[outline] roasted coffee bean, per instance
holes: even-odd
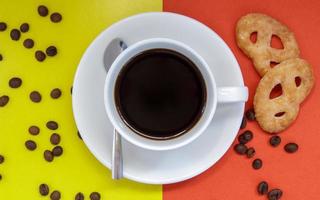
[[[59,134],[55,133],[53,133],[50,138],[50,140],[51,144],[56,145],[60,143],[60,139],[61,139]]]
[[[283,192],[279,189],[273,189],[269,191],[267,197],[268,195],[268,200],[279,200],[282,196]]]
[[[243,117],[242,120],[241,124],[240,129],[244,129],[246,127],[247,123],[247,121],[245,117]]]
[[[23,23],[22,25],[21,23],[20,30],[20,31],[24,33],[27,32],[28,32],[29,28],[29,24],[27,23]]]
[[[84,196],[83,193],[80,192],[76,194],[75,199],[76,200],[84,200]]]
[[[61,146],[57,146],[53,148],[52,152],[53,156],[58,157],[62,155],[63,153],[63,148]]]
[[[55,130],[59,128],[57,127],[59,127],[57,122],[53,121],[49,121],[46,123],[46,127],[51,130]]]
[[[31,151],[35,150],[37,148],[37,144],[32,140],[27,140],[25,143],[26,148]]]
[[[299,147],[296,143],[289,143],[285,145],[284,148],[287,153],[293,153],[297,151]]]
[[[9,96],[5,95],[4,95],[0,97],[0,107],[4,107],[9,101]]]
[[[238,154],[243,155],[245,154],[247,150],[247,146],[243,144],[236,144],[234,147],[234,149]]]
[[[4,22],[0,22],[0,31],[5,31],[7,28],[7,24]]]
[[[40,131],[39,127],[35,126],[30,126],[28,130],[31,135],[37,135],[41,132]]]
[[[267,194],[268,192],[268,183],[264,181],[263,181],[259,183],[257,189],[258,193],[261,195]]]
[[[255,119],[255,113],[253,108],[251,108],[247,110],[245,114],[247,119],[250,121],[256,120]]]
[[[21,35],[19,30],[17,29],[12,29],[10,33],[10,36],[12,40],[17,41],[20,39],[20,35]]]
[[[54,99],[56,99],[60,97],[62,93],[60,89],[58,88],[56,88],[52,90],[50,94],[50,96]]]
[[[51,56],[51,57],[56,55],[57,53],[57,48],[54,46],[49,46],[46,50],[46,52],[47,56]]]
[[[46,55],[43,51],[39,50],[38,49],[35,53],[35,57],[39,62],[43,62],[45,60],[46,56]]]
[[[61,193],[58,191],[56,190],[52,192],[50,196],[50,199],[53,200],[60,200],[61,196]]]
[[[14,77],[10,79],[9,82],[9,86],[12,88],[19,88],[21,86],[22,82],[22,80],[21,79],[17,77]]]
[[[50,17],[51,21],[55,23],[57,23],[61,21],[62,19],[62,15],[60,13],[56,12],[54,13],[52,13]]]
[[[47,7],[43,5],[39,5],[41,6],[38,6],[38,12],[40,16],[44,17],[48,15],[49,11]]]
[[[93,200],[100,200],[101,197],[99,193],[97,192],[92,192],[90,195],[90,199]]]
[[[252,167],[257,170],[258,168],[259,170],[262,166],[262,164],[263,164],[261,159],[255,159],[252,163]]]
[[[44,153],[44,159],[49,162],[52,162],[54,157],[52,152],[48,150],[45,150]]]
[[[275,136],[270,137],[269,142],[271,146],[276,147],[281,143],[281,138],[279,136],[275,135]]]
[[[81,136],[79,131],[77,131],[78,138],[79,137],[82,141],[82,136]]]
[[[3,59],[3,57],[0,53],[0,61],[4,60]]]
[[[49,186],[46,184],[41,184],[39,187],[39,191],[42,196],[47,196],[49,193]]]
[[[2,179],[2,175],[0,173],[0,182]]]
[[[23,43],[24,47],[30,49],[31,47],[32,49],[34,45],[34,41],[32,39],[28,38],[29,39],[25,39]]]
[[[255,149],[253,147],[249,147],[251,148],[248,148],[246,152],[246,156],[249,158],[252,158],[255,154]]]
[[[3,155],[0,155],[0,164],[4,163],[5,159]]]
[[[32,91],[29,96],[31,101],[36,102],[34,103],[39,103],[40,102],[42,98],[40,93],[37,91]]]
[[[253,137],[253,133],[249,130],[246,130],[246,131],[239,135],[238,140],[241,144],[245,144],[250,141],[251,141]]]

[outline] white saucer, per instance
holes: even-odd
[[[103,64],[103,56],[106,45],[114,38],[120,37],[129,45],[141,40],[154,37],[171,38],[185,43],[194,49],[204,58],[211,68],[218,86],[243,86],[243,78],[238,64],[230,49],[218,35],[206,26],[193,19],[173,13],[145,13],[125,19],[111,26],[99,35],[87,49],[79,65],[75,78],[73,88],[73,111],[78,128],[85,143],[98,160],[110,169],[111,163],[111,157],[113,128],[105,112],[103,100],[103,93],[106,74]],[[216,163],[224,154],[232,143],[237,133],[242,119],[244,108],[244,103],[237,103],[233,104],[219,104],[215,115],[211,124],[203,134],[189,145],[175,150],[157,152],[139,148],[123,140],[124,176],[129,179],[139,182],[153,184],[166,184],[182,181],[198,175]]]

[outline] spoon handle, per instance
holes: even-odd
[[[121,179],[123,174],[123,170],[122,155],[121,148],[122,150],[121,143],[121,137],[119,133],[114,129],[113,143],[112,158],[112,179]]]

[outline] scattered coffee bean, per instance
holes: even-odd
[[[14,77],[10,79],[9,82],[9,86],[12,88],[19,88],[21,86],[22,82],[22,80],[21,79],[17,77]]]
[[[241,144],[245,144],[250,141],[251,141],[253,137],[253,133],[249,130],[246,130],[246,131],[239,135],[238,140]]]
[[[43,62],[45,60],[46,56],[44,52],[40,50],[37,50],[35,53],[35,57],[39,62]]]
[[[25,39],[23,43],[24,47],[29,49],[33,48],[34,44],[34,41],[32,39],[28,38],[29,39]]]
[[[37,135],[41,132],[40,131],[39,127],[35,126],[30,126],[28,130],[31,135]]]
[[[49,46],[46,50],[46,52],[47,56],[51,56],[51,57],[56,55],[57,53],[57,48],[54,46]]]
[[[81,136],[79,131],[77,131],[78,138],[79,137],[82,141],[82,136]]]
[[[268,194],[268,200],[279,200],[282,196],[283,192],[279,189],[273,189],[269,191]]]
[[[38,12],[40,16],[44,17],[48,15],[49,11],[47,7],[43,5],[39,5],[41,6],[38,6]]]
[[[48,150],[45,150],[44,153],[44,159],[49,162],[52,162],[54,157],[52,152]]]
[[[63,152],[63,148],[61,146],[57,146],[53,148],[52,152],[53,156],[57,157],[61,156]]]
[[[268,183],[264,181],[263,181],[259,183],[257,189],[258,193],[261,195],[267,194],[268,192]]]
[[[100,200],[100,198],[101,198],[99,193],[97,192],[92,192],[90,195],[90,199],[93,200]]]
[[[5,31],[7,28],[7,24],[4,22],[0,22],[0,31]]]
[[[39,191],[42,196],[47,196],[49,193],[49,186],[46,184],[41,184],[39,187]]]
[[[262,164],[263,164],[261,159],[255,159],[252,163],[252,167],[257,170],[258,168],[259,170],[262,166]]]
[[[20,35],[21,35],[19,30],[17,29],[12,29],[10,33],[10,36],[12,40],[17,41],[20,39]]]
[[[4,95],[0,97],[0,107],[4,107],[9,101],[9,96],[5,95]]]
[[[60,200],[61,196],[61,193],[58,191],[56,190],[52,192],[50,196],[50,199],[53,200]]]
[[[39,103],[40,102],[42,98],[40,93],[37,91],[32,91],[29,96],[31,101],[36,102],[34,103]]]
[[[58,123],[54,121],[49,121],[46,123],[46,127],[51,130],[55,130],[58,129]]]
[[[31,151],[35,150],[37,148],[37,144],[32,140],[27,140],[25,143],[26,148]]]
[[[293,153],[297,151],[299,147],[298,146],[296,143],[289,143],[285,145],[284,148],[287,153]]]
[[[0,182],[2,179],[2,175],[0,173]]]
[[[5,158],[4,157],[3,155],[0,155],[0,164],[4,163]]]
[[[62,93],[60,89],[58,88],[56,88],[52,90],[50,94],[50,96],[54,99],[56,99],[60,97]]]
[[[84,196],[83,193],[80,192],[76,194],[75,199],[76,200],[84,200]]]
[[[29,28],[29,24],[27,23],[23,23],[22,25],[21,23],[20,30],[20,31],[24,33],[27,32],[28,32]]]
[[[247,150],[247,146],[243,144],[236,144],[234,147],[234,149],[238,154],[243,155],[245,154]]]
[[[50,140],[51,144],[56,145],[60,143],[60,139],[61,139],[59,134],[55,133],[53,133],[50,138]]]
[[[279,136],[275,135],[276,136],[272,136],[269,140],[270,145],[274,147],[277,147],[281,142],[281,138]]]
[[[248,148],[246,152],[246,156],[249,158],[252,158],[255,154],[255,149],[253,147],[249,147],[251,148]]]
[[[255,119],[255,113],[253,108],[251,108],[247,110],[245,114],[247,119],[250,121],[256,120]]]
[[[0,53],[0,61],[4,60],[3,59],[3,57]]]
[[[241,124],[240,129],[244,129],[246,127],[247,123],[247,121],[245,117],[243,117]]]
[[[60,13],[54,12],[56,13],[52,13],[50,17],[50,18],[52,22],[57,23],[61,21],[62,19],[62,15]]]

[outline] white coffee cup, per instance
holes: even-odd
[[[217,87],[214,77],[208,65],[202,57],[190,47],[182,43],[175,40],[163,38],[154,38],[140,41],[130,46],[119,55],[113,63],[108,72],[105,83],[104,94],[104,102],[108,117],[115,128],[121,135],[125,139],[133,144],[146,149],[153,150],[169,150],[184,146],[191,142],[203,133],[210,123],[214,115],[218,103],[226,103],[245,102],[248,98],[248,91],[247,87]],[[197,66],[203,77],[206,87],[206,96],[207,94],[206,104],[202,115],[196,124],[187,132],[178,137],[166,140],[155,140],[146,138],[139,135],[129,128],[122,119],[116,107],[114,92],[117,78],[121,70],[130,59],[147,50],[154,49],[160,49],[158,48],[172,50],[181,53],[192,61]]]

